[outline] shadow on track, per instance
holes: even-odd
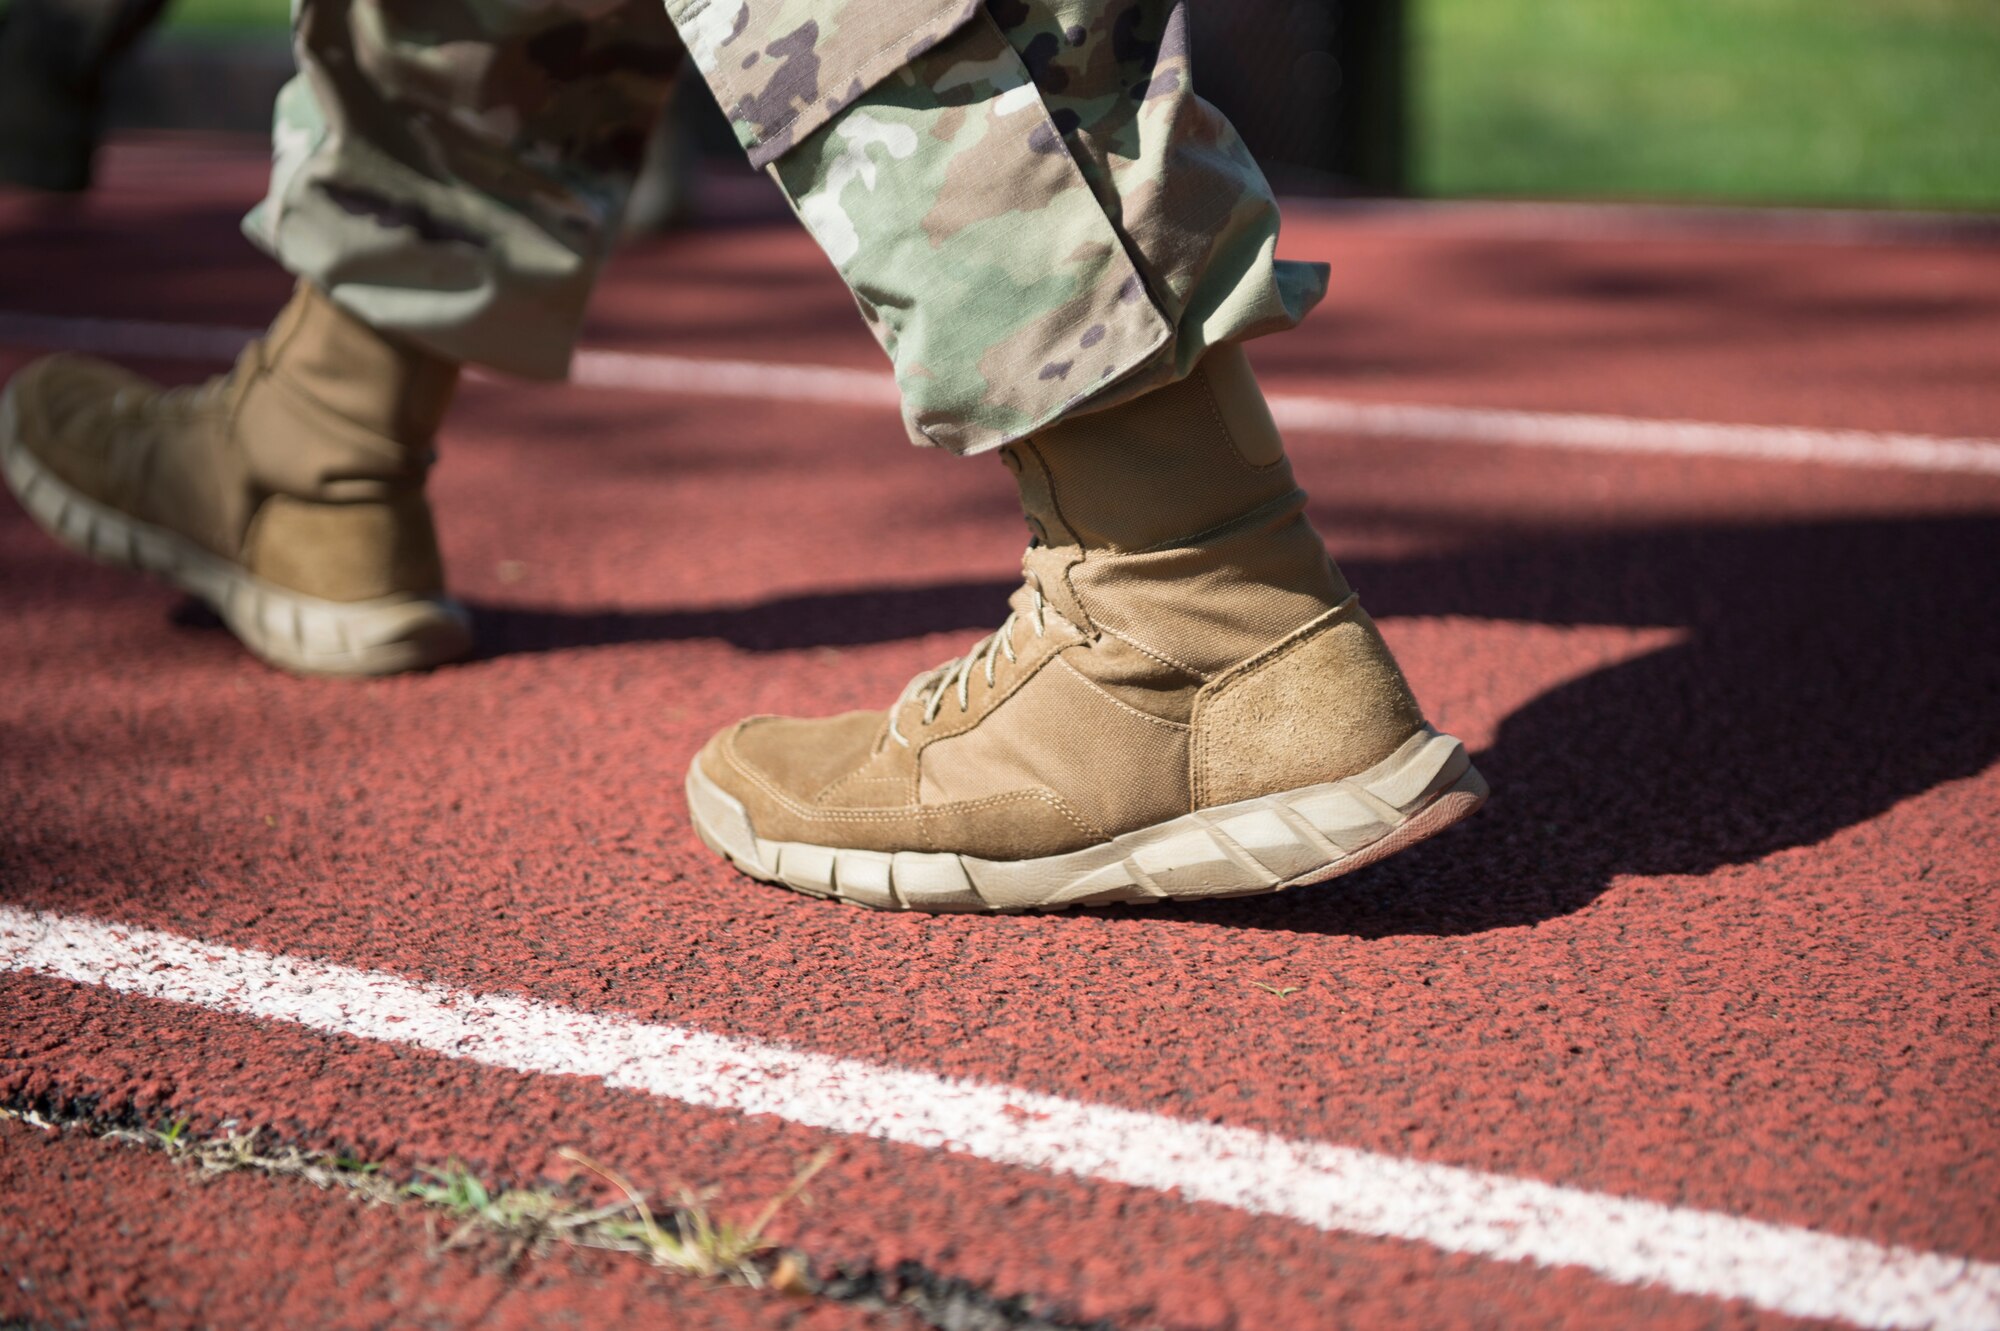
[[[1466,615],[1557,624],[1680,625],[1689,631],[1683,643],[1565,683],[1513,712],[1477,762],[1496,790],[1488,808],[1457,831],[1324,889],[1215,905],[1203,913],[1217,925],[1364,936],[1465,934],[1550,920],[1589,905],[1621,875],[1701,874],[1823,840],[1941,783],[1981,772],[2000,752],[2000,519],[1944,518],[1750,527],[1697,527],[1563,539],[1528,538],[1440,558],[1347,566],[1379,615]]]
[[[934,633],[964,631],[990,632],[1006,614],[1006,600],[1019,582],[971,581],[856,591],[800,594],[747,605],[700,610],[620,611],[589,612],[475,603],[471,606],[479,630],[481,658],[636,643],[712,639],[757,652],[852,646],[909,639]]]
[[[1497,791],[1487,810],[1452,833],[1326,888],[1187,908],[1189,917],[1228,927],[1359,935],[1457,935],[1538,923],[1584,908],[1622,875],[1700,874],[1824,840],[1940,783],[1977,774],[2000,753],[2000,518],[1940,518],[1749,526],[1702,526],[1576,536],[1516,535],[1433,558],[1346,561],[1344,568],[1379,616],[1461,616],[1542,623],[1685,627],[1684,642],[1562,684],[1512,713],[1477,761]],[[1000,619],[1011,582],[959,582],[878,591],[819,593],[713,610],[599,614],[489,605],[477,608],[488,655],[713,637],[754,652],[865,644],[940,632],[989,630]]]

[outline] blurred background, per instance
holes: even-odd
[[[1443,197],[1521,197],[1986,209],[2000,202],[2000,3],[1993,0],[1217,0],[1194,0],[1198,85],[1229,113],[1285,192]],[[259,130],[273,90],[289,70],[284,0],[176,0],[160,26],[108,82],[113,126]],[[693,145],[723,165],[734,147],[700,84],[689,79],[682,109]]]

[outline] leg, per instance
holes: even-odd
[[[366,675],[430,665],[465,654],[472,642],[465,613],[448,598],[424,484],[435,435],[466,359],[531,374],[560,374],[631,179],[681,49],[652,0],[428,6],[414,25],[408,8],[374,0],[305,0],[296,10],[301,71],[279,100],[272,190],[246,225],[301,281],[293,301],[225,379],[171,394],[111,364],[57,356],[23,369],[0,400],[0,465],[30,512],[59,539],[101,559],[148,569],[210,602],[253,652],[287,669]]]
[[[99,136],[106,75],[163,13],[167,0],[15,0],[0,20],[0,180],[59,193],[88,189]]]
[[[755,96],[724,100],[850,283],[897,368],[913,437],[966,452],[1000,446],[1035,535],[1008,619],[966,656],[916,678],[886,711],[815,720],[756,718],[723,731],[700,752],[687,778],[693,824],[707,842],[754,876],[880,908],[1011,910],[1254,893],[1328,880],[1432,834],[1477,808],[1486,790],[1459,741],[1428,728],[1401,672],[1317,535],[1239,342],[1295,323],[1321,291],[1323,271],[1275,262],[1276,205],[1226,121],[1192,94],[1180,0],[997,0],[793,143]],[[707,52],[706,74],[757,68]]]
[[[591,291],[614,241],[631,182],[683,52],[656,0],[510,0],[410,6],[387,0],[304,0],[295,17],[300,73],[280,94],[274,117],[274,163],[268,195],[244,221],[245,232],[289,270],[374,328],[439,357],[532,377],[562,377]]]
[[[698,212],[698,176],[702,147],[683,102],[692,90],[679,80],[647,144],[645,157],[635,180],[623,215],[622,232],[628,237],[664,234],[689,224]]]
[[[1324,293],[1325,267],[1274,260],[1279,214],[1263,176],[1224,117],[1192,92],[1184,0],[988,0],[982,4],[801,5],[780,0],[747,6],[748,26],[707,34],[700,29],[721,6],[668,0],[697,14],[681,22],[690,49],[757,164],[767,166],[848,283],[896,369],[912,440],[967,453],[998,447],[1078,410],[1100,408],[1188,374],[1206,347],[1292,327]],[[896,68],[868,61],[883,44],[922,52]],[[932,15],[914,37],[902,34],[913,15]]]

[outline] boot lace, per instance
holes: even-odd
[[[1037,638],[1045,636],[1049,608],[1038,585],[1030,584],[1031,602],[1026,616],[1019,610],[1010,611],[997,630],[977,642],[969,652],[911,679],[890,709],[889,734],[907,748],[911,741],[899,731],[898,716],[905,704],[919,695],[923,699],[922,726],[933,724],[946,698],[955,694],[960,713],[970,710],[970,685],[974,672],[981,672],[989,689],[995,685],[998,661],[1003,657],[1010,663],[1018,659],[1013,640],[1016,625],[1026,619]]]

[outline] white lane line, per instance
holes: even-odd
[[[806,401],[831,404],[896,407],[900,398],[895,382],[889,373],[837,367],[690,358],[658,354],[582,349],[574,356],[571,381],[589,387],[618,388],[679,395]]]
[[[1273,395],[1269,401],[1275,418],[1283,429],[1601,452],[1702,456],[1908,471],[2000,475],[2000,439],[1956,439],[1916,434],[1729,424],[1591,414],[1361,402],[1317,397]]]
[[[1697,456],[1950,474],[2000,475],[2000,439],[1669,420],[1599,414],[1370,402],[1313,395],[1272,393],[1270,403],[1277,422],[1286,430],[1610,453]],[[898,400],[893,378],[883,372],[799,364],[754,362],[584,349],[576,354],[571,379],[580,385],[681,395],[890,407]],[[259,330],[112,320],[62,318],[0,312],[0,342],[113,356],[226,360]]]
[[[757,1041],[409,981],[393,975],[247,950],[132,926],[0,906],[0,970],[41,974],[178,1003],[419,1048],[519,1072],[577,1076],[706,1108],[779,1117],[814,1128],[972,1156],[1010,1166],[1171,1193],[1334,1231],[1422,1242],[1450,1252],[1588,1270],[1613,1281],[1749,1303],[1772,1312],[1870,1327],[1986,1331],[2000,1326],[2000,1266],[1735,1217],[1160,1115],[777,1047]]]

